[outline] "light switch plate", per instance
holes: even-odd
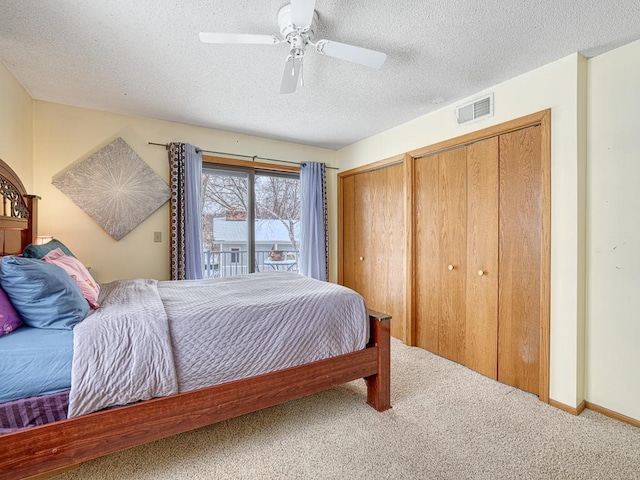
[[[160,231],[156,231],[155,233],[154,231],[154,242],[157,243],[161,242],[162,240],[162,234]]]

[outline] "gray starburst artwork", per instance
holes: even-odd
[[[170,190],[166,183],[144,162],[122,138],[117,139],[83,161],[54,177],[52,183],[93,219],[115,239],[119,240],[134,229],[168,200],[170,196]]]

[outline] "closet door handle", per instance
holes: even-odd
[[[484,275],[484,271],[480,269],[480,270],[477,271],[477,273],[479,276],[483,276]]]
[[[450,264],[451,265],[447,265],[449,266],[447,267],[449,271],[455,270],[453,269],[455,268],[454,265]]]
[[[363,255],[362,257],[361,255],[359,258],[360,261],[363,261],[364,259]]]

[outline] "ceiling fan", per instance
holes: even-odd
[[[273,35],[255,34],[219,33],[200,32],[199,37],[201,42],[217,44],[259,44],[276,45],[282,43],[288,43],[290,47],[289,55],[286,60],[281,84],[280,93],[291,93],[295,92],[299,77],[303,86],[303,59],[305,55],[307,45],[313,46],[318,53],[374,68],[381,68],[387,57],[385,53],[324,39],[314,42],[318,19],[318,15],[315,9],[315,0],[291,0],[291,4],[283,6],[278,13],[278,22],[282,39]]]

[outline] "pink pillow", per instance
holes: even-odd
[[[4,290],[0,287],[0,337],[13,331],[22,324],[21,319],[12,304]]]
[[[97,302],[99,294],[100,288],[84,265],[76,258],[65,254],[59,247],[52,250],[41,259],[47,262],[56,265],[64,269],[78,285],[84,297],[88,302],[92,309],[100,307]]]

